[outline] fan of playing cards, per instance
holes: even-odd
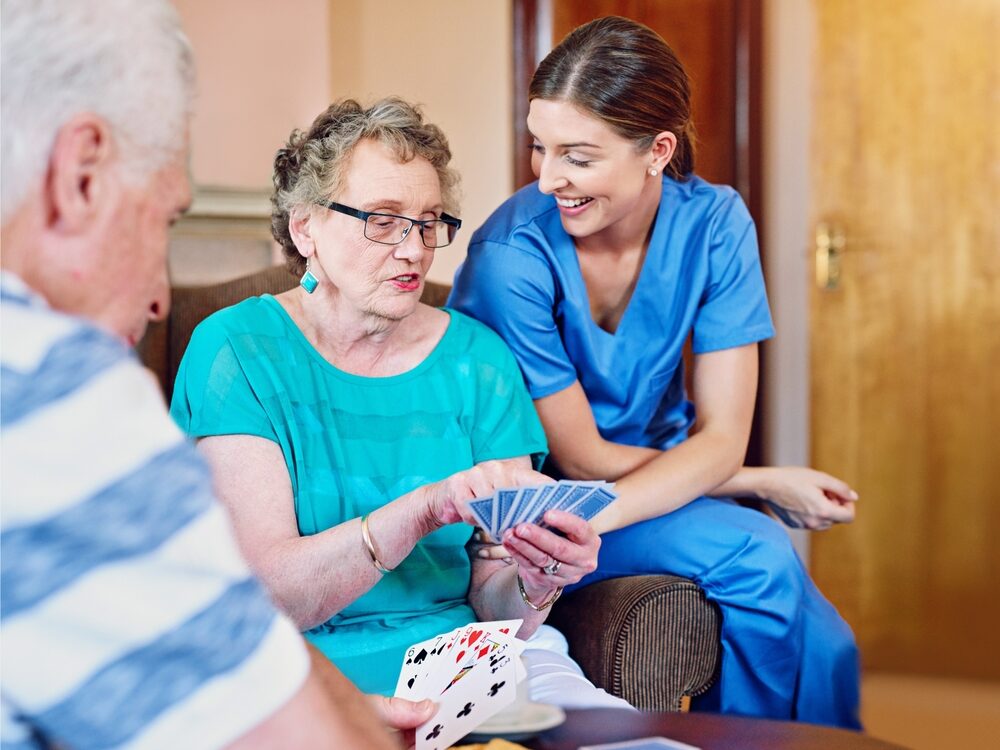
[[[478,524],[493,540],[500,541],[504,531],[521,523],[538,523],[547,510],[555,509],[569,512],[588,521],[617,498],[612,483],[572,481],[563,480],[558,482],[526,487],[498,489],[492,496],[469,501],[468,506]]]
[[[438,711],[430,720],[416,730],[416,750],[433,750],[447,748],[515,700],[517,684],[527,675],[519,658],[525,643],[513,637],[524,621],[512,620],[474,623],[411,646],[406,653],[394,695],[416,701],[428,698],[438,703]]]

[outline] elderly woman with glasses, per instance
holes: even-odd
[[[196,330],[179,370],[171,411],[183,429],[196,438],[216,468],[219,495],[228,506],[244,552],[277,601],[315,645],[366,692],[392,693],[407,646],[477,620],[524,618],[519,637],[530,638],[525,658],[532,697],[564,705],[625,705],[587,682],[565,652],[565,640],[542,621],[560,590],[595,569],[599,539],[586,521],[554,510],[544,518],[552,530],[524,523],[503,539],[515,565],[468,554],[472,535],[466,502],[504,487],[549,481],[531,468],[547,451],[544,435],[514,358],[501,340],[486,327],[454,311],[431,308],[418,301],[435,251],[450,244],[462,222],[447,213],[454,210],[457,181],[445,136],[413,107],[398,99],[385,99],[366,109],[350,99],[333,105],[317,118],[307,133],[295,132],[275,159],[272,227],[302,285],[281,295],[252,298],[207,318]]]

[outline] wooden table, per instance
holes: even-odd
[[[705,713],[637,713],[619,709],[597,709],[593,710],[568,710],[565,723],[534,738],[519,743],[535,750],[574,750],[583,745],[659,736],[687,743],[706,750],[802,750],[899,750],[899,746],[855,732],[808,724],[756,719]]]

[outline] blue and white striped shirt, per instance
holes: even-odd
[[[236,739],[286,703],[300,687],[308,671],[308,658],[295,627],[277,612],[239,554],[224,511],[212,498],[209,468],[170,419],[154,379],[119,340],[81,320],[55,312],[15,276],[0,276],[0,635],[3,748],[38,748],[57,743],[80,748],[212,748]]]

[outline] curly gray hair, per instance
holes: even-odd
[[[328,200],[342,188],[351,154],[361,140],[370,139],[386,145],[404,163],[421,156],[434,166],[439,178],[445,212],[458,215],[458,173],[450,167],[451,153],[446,137],[439,127],[424,121],[421,109],[395,96],[379,100],[366,109],[352,98],[335,102],[316,118],[307,132],[294,130],[284,148],[278,150],[274,160],[272,206],[272,234],[283,249],[289,269],[298,275],[304,272],[306,264],[292,240],[289,230],[289,216],[294,208]]]

